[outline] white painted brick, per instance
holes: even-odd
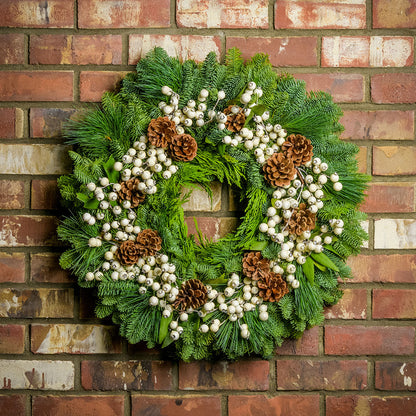
[[[379,219],[375,221],[375,249],[416,249],[416,220],[412,219]]]

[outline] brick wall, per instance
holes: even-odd
[[[415,203],[416,167],[415,125],[416,81],[414,49],[416,30],[416,4],[414,0],[274,0],[48,0],[0,0],[0,299],[0,415],[183,416],[313,415],[341,416],[416,415],[416,366],[415,343],[416,296],[416,226]],[[360,170],[375,175],[363,208],[368,214],[369,243],[360,256],[350,260],[356,279],[345,285],[345,296],[338,305],[327,310],[324,326],[310,329],[300,341],[286,341],[269,362],[255,358],[234,363],[182,363],[166,361],[157,351],[148,351],[142,346],[129,346],[119,338],[115,326],[93,318],[91,292],[78,289],[69,275],[58,268],[57,259],[61,248],[55,234],[58,204],[55,178],[71,169],[60,132],[62,123],[76,110],[99,100],[103,91],[114,88],[125,73],[155,44],[183,58],[202,59],[208,51],[214,50],[223,58],[227,47],[238,46],[247,57],[258,51],[266,51],[277,70],[291,72],[307,82],[307,88],[328,90],[344,110],[345,140],[353,140],[360,148]],[[218,184],[213,184],[214,198],[212,206],[203,193],[194,194],[187,207],[207,234],[218,237],[236,225],[234,197]]]

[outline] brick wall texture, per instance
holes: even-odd
[[[415,350],[416,290],[416,150],[415,141],[416,73],[415,69],[416,1],[409,0],[0,0],[0,414],[6,416],[184,416],[343,416],[416,415],[416,357]],[[79,289],[70,275],[59,268],[58,259],[62,248],[55,234],[60,209],[55,178],[71,169],[61,132],[62,124],[75,112],[100,100],[103,91],[113,88],[144,54],[158,44],[173,55],[200,60],[213,49],[223,61],[227,48],[237,46],[246,58],[257,52],[267,52],[277,72],[290,72],[305,81],[308,89],[329,91],[344,111],[342,140],[355,142],[360,148],[358,158],[360,170],[374,176],[362,209],[368,213],[369,242],[359,256],[348,260],[356,278],[345,285],[345,295],[338,305],[327,309],[324,325],[307,330],[301,340],[287,340],[270,361],[254,357],[239,362],[185,363],[168,360],[161,352],[124,342],[111,322],[94,318],[92,292]],[[235,196],[219,183],[212,183],[213,202],[202,192],[196,191],[186,206],[191,232],[195,215],[203,232],[216,239],[234,228],[237,222]]]

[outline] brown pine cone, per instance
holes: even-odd
[[[230,105],[230,106],[223,110],[223,113],[227,115],[227,120],[225,124],[226,128],[230,131],[235,132],[239,132],[244,126],[246,119],[246,117],[241,108],[240,108],[238,113],[234,114],[231,109],[235,106],[234,105]]]
[[[173,137],[176,133],[176,127],[175,123],[166,116],[164,117],[159,117],[156,119],[152,119],[148,127],[148,139],[150,143],[156,147],[163,148],[167,148]]]
[[[315,227],[316,215],[308,210],[306,208],[306,203],[301,203],[298,208],[294,209],[292,216],[288,219],[287,224],[287,229],[290,234],[300,236],[304,232],[313,230]]]
[[[162,239],[161,238],[156,230],[149,229],[145,229],[138,234],[136,238],[136,245],[141,257],[154,256],[161,248]]]
[[[308,162],[312,159],[313,153],[313,146],[311,145],[311,141],[304,136],[299,134],[292,134],[288,136],[282,146],[282,150],[286,157],[292,159],[295,166],[300,166]]]
[[[291,180],[295,177],[296,173],[296,169],[294,165],[293,160],[285,157],[284,153],[274,153],[266,162],[263,166],[263,171],[265,175],[265,179],[270,183],[272,187],[285,186],[290,184]]]
[[[270,264],[268,259],[263,258],[259,251],[256,252],[252,251],[245,254],[243,258],[243,274],[248,277],[254,280],[258,280],[264,275],[270,273]]]
[[[131,204],[131,208],[135,208],[141,203],[145,200],[146,195],[139,191],[137,187],[140,182],[139,178],[133,178],[128,180],[120,183],[121,188],[118,192],[118,199],[121,204],[125,200],[129,200]]]
[[[197,309],[198,308],[205,304],[208,298],[208,292],[206,287],[200,280],[196,279],[191,279],[181,284],[181,288],[173,305],[174,308],[183,311],[189,308]]]
[[[136,264],[141,256],[137,246],[135,242],[131,240],[127,240],[122,242],[117,250],[116,255],[120,262],[125,265],[129,265]]]
[[[263,277],[257,284],[259,291],[258,295],[264,300],[270,302],[277,302],[285,295],[290,292],[289,291],[287,284],[280,274],[275,273],[271,272]]]
[[[187,134],[181,134],[173,137],[169,145],[170,153],[173,160],[179,161],[183,161],[185,162],[190,161],[196,156],[198,147],[195,139],[191,135]]]

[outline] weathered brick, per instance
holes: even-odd
[[[367,388],[367,361],[363,360],[333,361],[293,360],[279,360],[276,362],[277,374],[277,389],[282,390],[363,390]]]
[[[166,416],[221,416],[221,400],[220,396],[163,396],[132,395],[132,416],[147,416],[151,415]]]
[[[275,353],[277,355],[308,355],[315,356],[319,354],[319,327],[313,327],[303,333],[301,338],[297,339],[286,339],[283,343],[281,347],[276,348]]]
[[[16,108],[0,108],[0,138],[23,138],[23,121],[24,117],[22,109]]]
[[[29,175],[55,175],[68,173],[71,168],[71,161],[68,155],[69,146],[42,144],[30,144],[25,145],[11,144],[0,144],[0,174]]]
[[[25,60],[24,39],[24,34],[13,33],[5,34],[0,34],[0,64],[24,64]],[[1,2],[0,5],[1,8]]]
[[[237,218],[231,217],[213,218],[215,217],[185,217],[185,223],[188,228],[188,235],[192,234],[197,236],[195,224],[195,219],[197,222],[199,231],[205,236],[215,241],[223,237],[227,234],[235,230],[238,220]]]
[[[109,90],[113,91],[118,89],[120,82],[127,72],[121,72],[107,71],[103,72],[85,71],[80,74],[80,97],[81,101],[97,102],[101,100],[103,93]]]
[[[308,1],[302,0],[277,0],[275,10],[275,29],[282,29],[364,29],[366,26],[366,7],[365,0],[353,0],[338,2],[331,1],[313,0]]]
[[[115,28],[162,27],[170,27],[170,0],[125,0],[122,2],[115,2],[112,0],[78,0],[78,20],[80,28],[90,28],[94,29]]]
[[[375,388],[381,390],[403,390],[416,391],[416,384],[413,382],[416,378],[416,361],[396,362],[387,361],[389,362],[376,362],[375,367]]]
[[[373,175],[389,176],[402,175],[416,175],[416,166],[415,162],[416,158],[416,148],[409,146],[373,146]]]
[[[133,34],[129,36],[129,64],[136,64],[139,59],[143,57],[156,46],[163,47],[168,54],[173,57],[177,57],[184,61],[190,59],[202,62],[208,53],[212,51],[220,56],[220,38],[216,36],[182,35],[140,34]]]
[[[356,158],[358,166],[358,172],[362,173],[366,173],[367,171],[367,160],[368,148],[364,146],[360,146],[359,149],[358,154],[357,152]]]
[[[62,353],[77,354],[90,354],[121,353],[121,339],[118,335],[118,330],[115,326],[93,325],[59,324],[31,324],[31,352],[39,354],[58,354]]]
[[[276,38],[258,37],[227,37],[226,44],[227,49],[237,47],[242,51],[242,55],[244,59],[248,59],[260,51],[266,52],[269,56],[271,64],[276,67],[293,66],[317,66],[317,37],[280,37]]]
[[[344,293],[342,298],[336,305],[329,307],[325,309],[325,319],[367,319],[367,293],[366,289],[344,289]]]
[[[331,355],[389,355],[412,354],[414,353],[415,328],[411,327],[375,326],[325,326],[325,353]]]
[[[2,360],[2,364],[0,367],[0,380],[3,380],[3,389],[24,389],[47,390],[70,390],[74,388],[74,364],[68,361],[44,360],[40,361],[34,360]]]
[[[37,179],[31,181],[31,209],[42,209],[55,210],[59,208],[60,195],[58,189],[56,180],[35,180]]]
[[[165,361],[83,361],[81,365],[81,377],[83,389],[91,390],[169,390],[173,389],[172,363]]]
[[[179,366],[179,388],[183,390],[208,390],[215,389],[240,390],[263,391],[268,389],[269,385],[269,363],[266,361],[242,361],[234,363],[222,362],[213,363],[207,362],[197,362],[187,363],[181,362]]]
[[[25,326],[21,325],[0,325],[0,354],[20,354],[24,352],[25,334]]]
[[[108,64],[117,65],[121,64],[122,43],[122,39],[120,35],[33,35],[30,39],[30,64],[62,64],[85,65],[89,64],[98,65],[103,65]]]
[[[411,104],[416,102],[416,73],[384,73],[371,76],[371,98],[374,103],[389,103],[393,104],[398,103],[407,103]]]
[[[0,252],[0,282],[8,282],[23,283],[25,280],[25,253],[8,253]]]
[[[30,277],[32,281],[46,283],[44,282],[53,283],[67,283],[75,281],[70,275],[68,271],[62,269],[59,264],[59,254],[55,253],[38,253],[36,254],[32,254],[31,258]]]
[[[69,120],[71,116],[75,113],[75,109],[46,108],[32,108],[30,111],[30,136],[36,138],[48,138],[61,137],[62,135],[63,124]]]
[[[381,319],[385,318],[392,319],[416,319],[416,290],[408,289],[373,289],[373,319]]]
[[[18,416],[22,415],[22,416],[26,414],[26,399],[24,395],[0,395],[0,409],[3,415],[14,415]]]
[[[0,99],[3,101],[73,101],[73,71],[2,71],[0,74]]]
[[[0,0],[0,26],[13,27],[53,28],[69,28],[74,27],[74,2],[66,0],[50,0],[46,1],[20,0]]]
[[[90,396],[37,396],[33,397],[32,416],[64,416],[77,415],[100,416],[120,416],[124,414],[124,397],[120,395],[102,396]]]
[[[380,283],[416,283],[416,255],[406,254],[394,254],[390,255],[361,255],[348,257],[348,265],[351,267],[354,278],[349,282],[354,283],[364,283],[369,282]]]
[[[373,28],[416,28],[416,9],[413,0],[396,0],[393,2],[389,0],[373,0]]]
[[[48,246],[57,245],[56,224],[56,217],[38,216],[25,216],[0,216],[0,246],[14,247],[31,246]]]
[[[339,397],[331,396],[326,397],[326,416],[354,416],[358,415],[369,416],[407,416],[414,415],[416,406],[416,397],[386,397],[358,396],[348,396]]]
[[[206,0],[177,0],[176,9],[176,19],[179,27],[208,28],[268,28],[268,0],[257,0],[256,2],[243,0],[218,0],[214,2]]]
[[[416,248],[416,220],[412,219],[376,219],[374,223],[374,249],[412,249]]]
[[[228,416],[255,416],[259,415],[266,416],[284,416],[289,415],[304,416],[319,415],[319,395],[309,395],[305,396],[297,395],[282,395],[274,397],[270,397],[262,395],[240,396],[229,396],[228,403]]]
[[[207,191],[200,187],[188,188],[184,188],[182,191],[182,196],[185,196],[186,194],[190,193],[188,201],[182,205],[184,211],[219,211],[221,208],[221,193],[222,187],[221,183],[217,182],[210,183],[210,188],[212,192],[212,200],[210,196]]]
[[[32,289],[17,289],[5,288],[0,290],[0,317],[19,318],[69,318],[73,317],[74,299],[74,293],[73,289],[48,289],[44,288]]]
[[[0,202],[0,209],[21,209],[25,207],[25,201],[24,188],[25,184],[23,181],[5,180],[0,180],[0,193],[1,197]]]
[[[364,77],[360,74],[341,74],[337,73],[319,74],[294,74],[295,78],[304,80],[306,83],[306,87],[308,91],[316,91],[321,90],[329,93],[332,95],[335,102],[360,102],[364,101]]]
[[[414,111],[368,111],[346,110],[340,121],[345,128],[340,138],[356,140],[413,140],[415,135],[415,125],[414,121],[415,115]]]

